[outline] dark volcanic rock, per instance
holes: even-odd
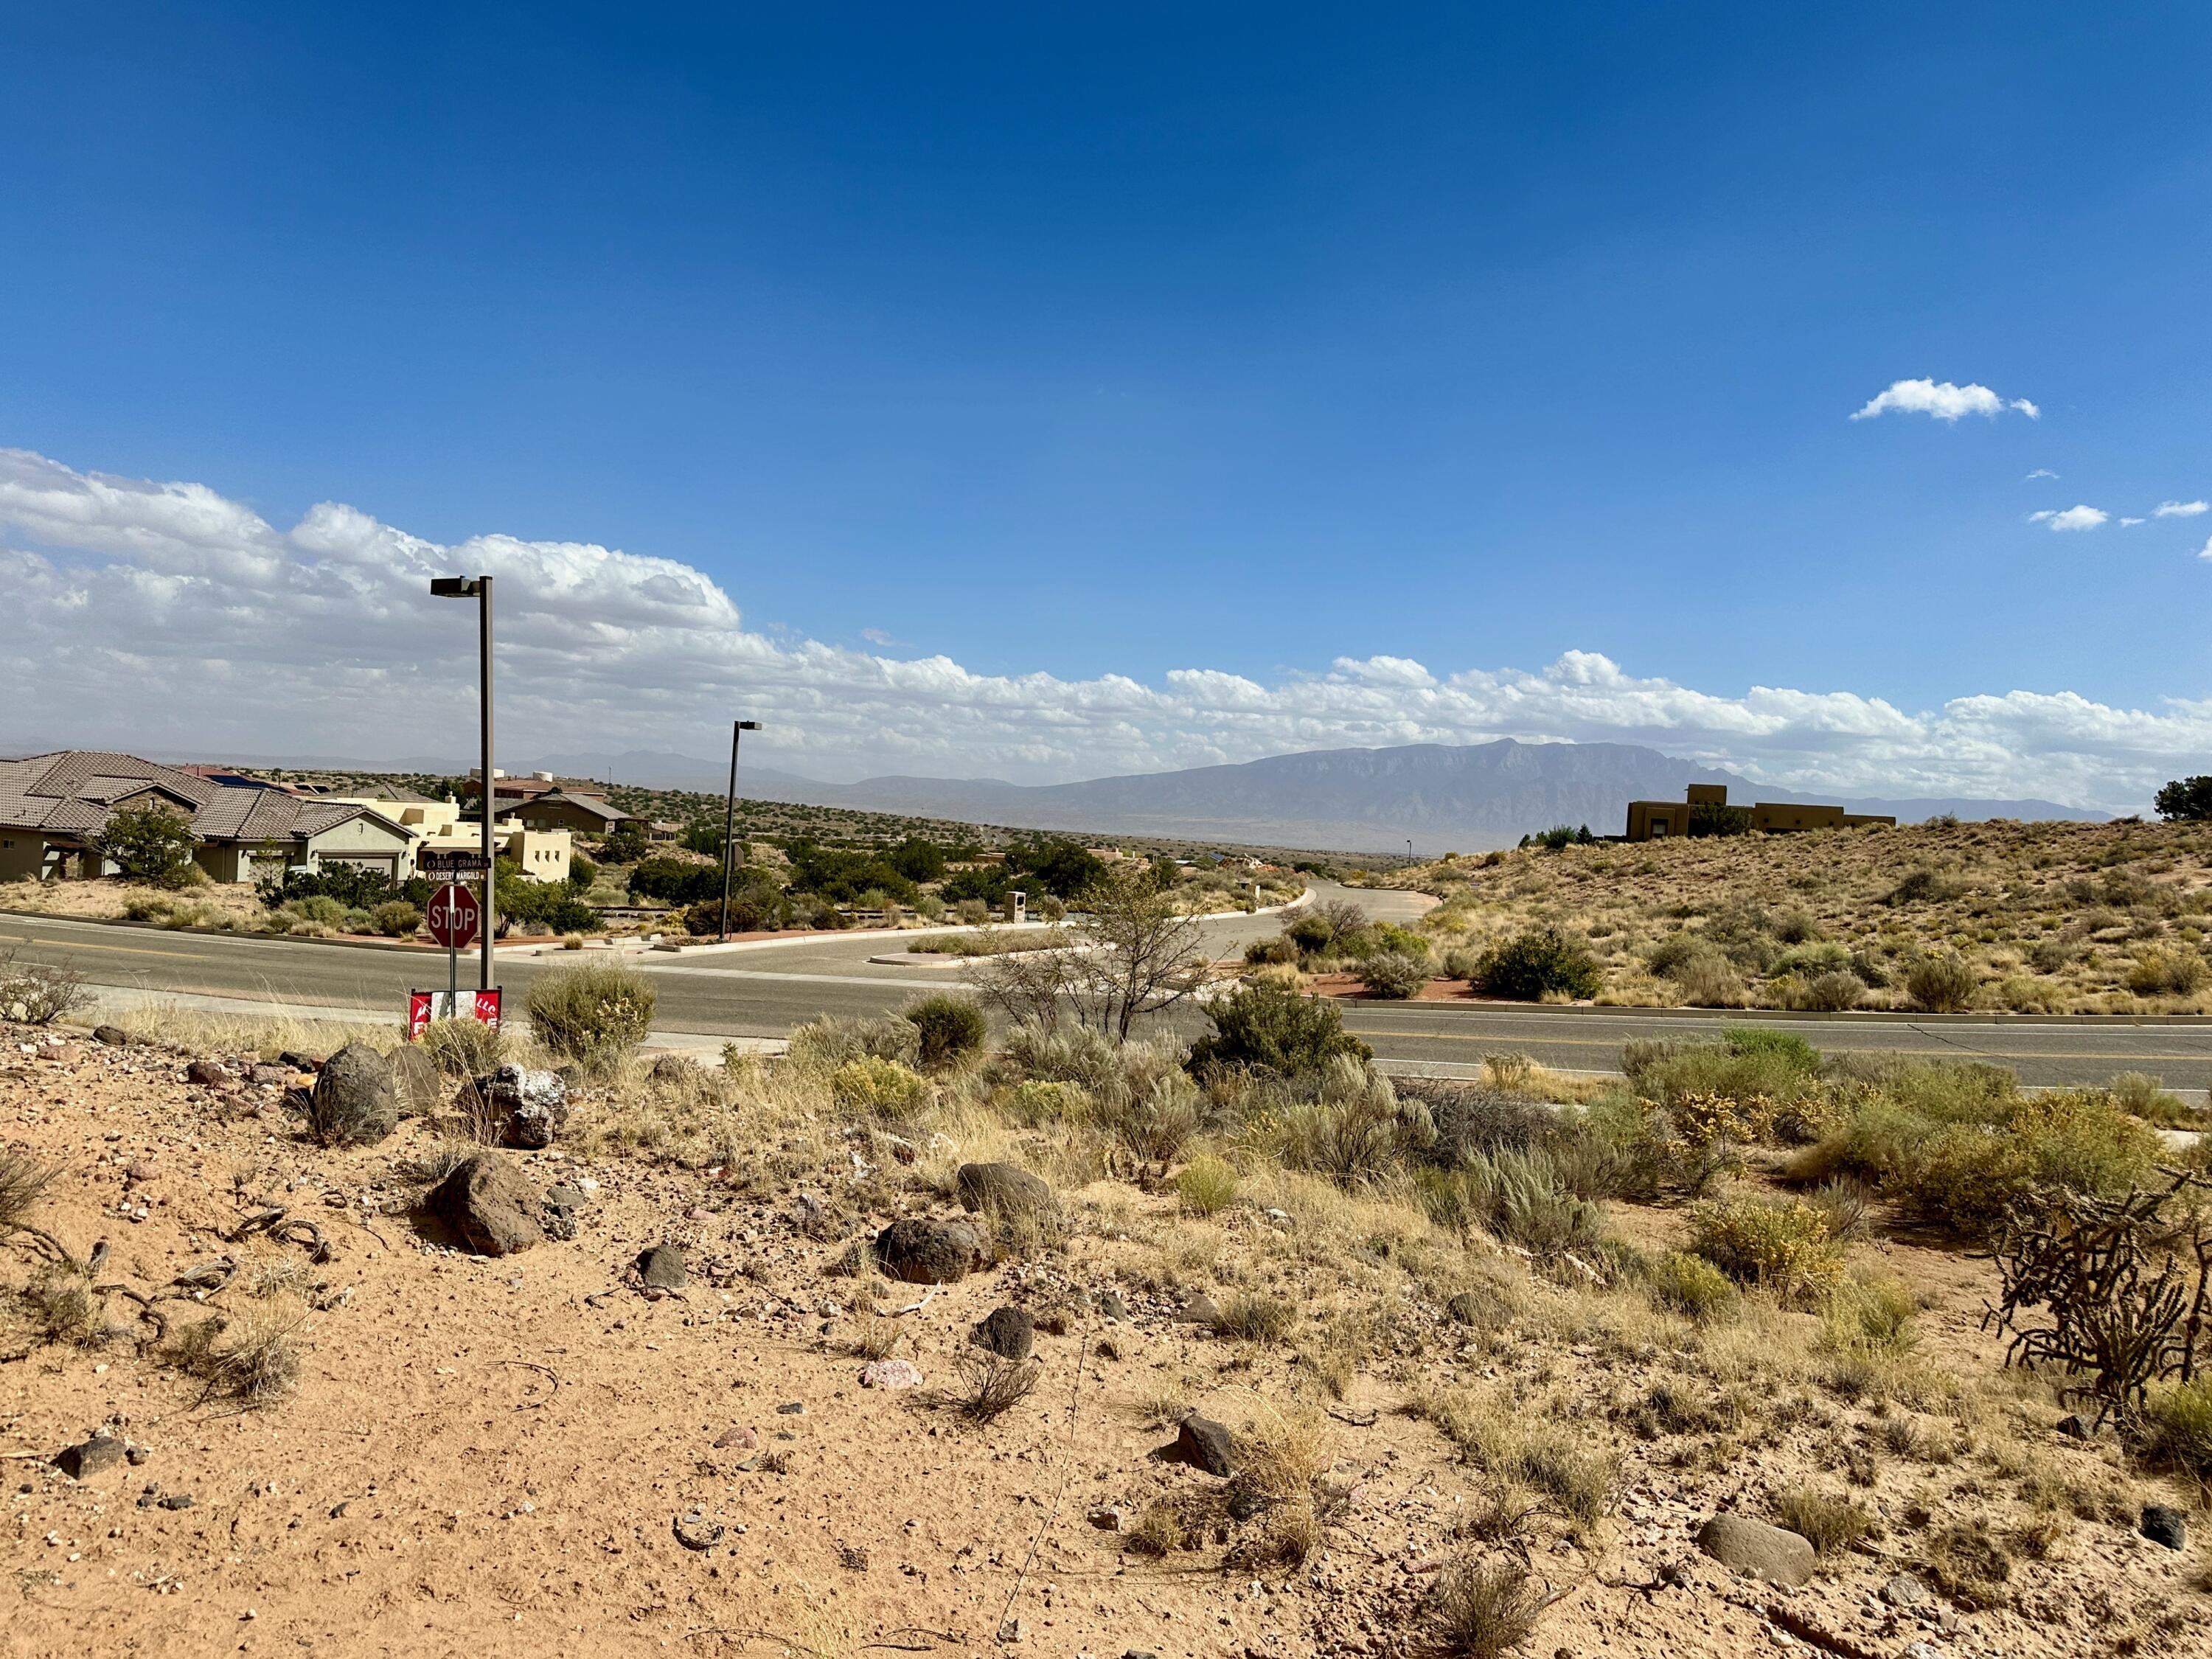
[[[308,1101],[308,1129],[325,1146],[374,1145],[390,1136],[398,1122],[398,1103],[389,1066],[380,1053],[362,1043],[349,1043],[334,1054],[318,1075]]]
[[[228,1088],[234,1080],[228,1069],[217,1061],[198,1058],[190,1062],[186,1067],[185,1079],[188,1083],[199,1086],[219,1089]]]
[[[542,1243],[544,1235],[536,1216],[540,1201],[520,1171],[495,1153],[474,1156],[455,1169],[429,1195],[428,1208],[466,1248],[477,1254],[503,1257]]]
[[[997,1308],[971,1328],[971,1340],[975,1345],[1009,1360],[1018,1361],[1028,1358],[1034,1344],[1034,1324],[1031,1316],[1021,1309],[1009,1305]]]
[[[983,1240],[974,1227],[963,1223],[909,1218],[892,1223],[877,1236],[873,1247],[878,1267],[887,1277],[913,1284],[942,1284],[957,1282],[984,1261]]]
[[[125,1443],[119,1438],[100,1433],[82,1443],[64,1449],[53,1458],[54,1465],[73,1480],[86,1480],[124,1464],[126,1455]]]
[[[93,1034],[95,1041],[106,1046],[126,1046],[130,1040],[127,1034],[120,1028],[112,1024],[103,1024],[94,1027]]]
[[[663,1290],[683,1289],[688,1282],[688,1269],[684,1252],[679,1247],[667,1243],[653,1246],[641,1253],[635,1263],[642,1285]]]
[[[2177,1508],[2162,1504],[2145,1506],[2141,1516],[2140,1530],[2144,1537],[2167,1548],[2178,1551],[2184,1548],[2186,1541],[2186,1521],[2183,1512]]]
[[[1234,1438],[1225,1425],[1194,1414],[1183,1419],[1175,1442],[1158,1454],[1165,1460],[1181,1462],[1216,1477],[1229,1478],[1234,1472]]]
[[[568,1117],[568,1087],[559,1073],[548,1070],[533,1070],[508,1064],[471,1085],[484,1102],[508,1144],[532,1150],[550,1146],[565,1127]]]

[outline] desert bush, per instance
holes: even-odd
[[[443,1076],[458,1079],[474,1079],[486,1076],[504,1061],[508,1043],[502,1031],[475,1019],[463,1018],[434,1020],[425,1026],[419,1043]]]
[[[2153,946],[2139,951],[2125,978],[2128,989],[2143,996],[2191,996],[2202,988],[2207,977],[2204,960],[2193,951]]]
[[[1905,988],[1916,1008],[1932,1012],[1954,1012],[1965,1011],[1970,1005],[1978,982],[1972,967],[1955,954],[1946,952],[1923,956],[1911,964],[1906,974]]]
[[[1438,1574],[1420,1605],[1419,1626],[1410,1645],[1419,1659],[1502,1659],[1523,1649],[1534,1635],[1538,1620],[1552,1601],[1522,1563],[1511,1559],[1486,1560],[1464,1559],[1449,1563]]]
[[[21,960],[13,949],[0,957],[0,1018],[29,1025],[43,1026],[89,1006],[94,999],[81,972],[72,968]]]
[[[199,842],[185,817],[164,805],[149,805],[121,808],[111,814],[93,841],[106,860],[113,861],[125,877],[174,889],[207,879],[193,862],[193,850]]]
[[[360,908],[349,908],[343,912],[337,925],[343,932],[357,935],[365,935],[374,931],[374,924],[372,911]]]
[[[50,1187],[58,1170],[21,1151],[0,1148],[0,1237],[21,1226]]]
[[[1289,1302],[1261,1293],[1239,1291],[1224,1298],[1212,1325],[1218,1334],[1240,1340],[1266,1343],[1278,1342],[1289,1334],[1296,1322],[1296,1311]]]
[[[1249,966],[1261,966],[1280,964],[1294,964],[1299,960],[1300,953],[1297,944],[1285,933],[1272,939],[1249,942],[1243,953],[1243,960]]]
[[[1120,1079],[1097,1100],[1094,1119],[1133,1157],[1142,1163],[1164,1165],[1171,1162],[1200,1126],[1201,1100],[1196,1085],[1179,1069],[1133,1081]]]
[[[378,905],[371,913],[371,924],[379,934],[390,938],[410,938],[422,925],[422,914],[416,906],[403,900],[392,900]]]
[[[1825,972],[1801,982],[1790,1000],[1790,1007],[1812,1012],[1844,1012],[1856,1008],[1863,1000],[1866,986],[1857,975],[1847,969]]]
[[[1430,961],[1425,954],[1417,955],[1400,949],[1378,951],[1364,959],[1357,972],[1363,985],[1372,993],[1387,1000],[1409,1000],[1425,988],[1431,976]]]
[[[1007,1088],[1000,1097],[1000,1109],[1010,1120],[1032,1128],[1048,1123],[1080,1122],[1091,1115],[1092,1103],[1090,1094],[1079,1084],[1027,1079]]]
[[[918,1056],[924,1069],[939,1069],[952,1066],[981,1053],[988,1041],[988,1027],[981,1008],[970,998],[939,993],[922,999],[908,1007],[901,1017],[916,1029]]]
[[[286,1397],[296,1387],[301,1363],[292,1335],[307,1319],[307,1306],[290,1293],[280,1293],[244,1315],[217,1315],[183,1328],[169,1340],[165,1356],[172,1364],[202,1384],[201,1405],[225,1400],[245,1410],[264,1408]]]
[[[1950,872],[1923,866],[1911,871],[1884,896],[1882,902],[1895,908],[1921,903],[1943,902],[1958,896],[1965,890],[1964,884]]]
[[[1416,1098],[1400,1099],[1387,1076],[1347,1055],[1339,1055],[1323,1069],[1315,1099],[1295,1105],[1283,1114],[1279,1129],[1279,1157],[1289,1166],[1322,1175],[1346,1189],[1381,1185],[1400,1169],[1407,1152],[1431,1145],[1435,1132],[1425,1107]]]
[[[70,1261],[46,1263],[12,1298],[21,1318],[40,1341],[89,1346],[103,1338],[103,1306],[82,1265]]]
[[[1180,1206],[1185,1212],[1199,1216],[1212,1216],[1227,1206],[1234,1200],[1238,1186],[1238,1176],[1234,1168],[1218,1155],[1206,1154],[1194,1159],[1177,1175],[1176,1186]]]
[[[1426,1419],[1470,1461],[1495,1480],[1518,1483],[1553,1500],[1560,1515],[1578,1529],[1595,1526],[1611,1508],[1620,1465],[1611,1455],[1590,1449],[1587,1436],[1568,1425],[1531,1415],[1495,1394],[1480,1394],[1472,1389],[1449,1388],[1416,1393],[1405,1402],[1407,1413]]]
[[[1894,1280],[1881,1279],[1855,1279],[1840,1281],[1831,1294],[1825,1314],[1826,1338],[1829,1346],[1838,1352],[1900,1355],[1911,1351],[1917,1339],[1911,1324],[1918,1310],[1910,1292]]]
[[[1826,1494],[1810,1487],[1798,1486],[1778,1492],[1771,1499],[1778,1524],[1807,1539],[1820,1557],[1828,1558],[1845,1551],[1865,1537],[1875,1527],[1875,1517],[1854,1499]]]
[[[2150,1395],[2145,1416],[2146,1449],[2154,1459],[2191,1477],[2208,1491],[2212,1491],[2212,1376],[2200,1375],[2188,1381]]]
[[[1035,1391],[1042,1370],[1036,1360],[1012,1361],[994,1353],[964,1350],[957,1358],[964,1384],[956,1400],[959,1411],[971,1421],[986,1424],[994,1420]]]
[[[1263,982],[1243,986],[1206,1006],[1214,1031],[1193,1045],[1188,1064],[1194,1073],[1211,1066],[1261,1066],[1290,1078],[1312,1073],[1339,1054],[1351,1055],[1363,1061],[1372,1056],[1369,1047],[1343,1030],[1341,1007],[1328,1000],[1304,996],[1282,985]]]
[[[1468,1156],[1459,1168],[1425,1178],[1422,1188],[1424,1204],[1438,1224],[1458,1231],[1477,1227],[1547,1260],[1568,1252],[1593,1252],[1603,1236],[1604,1215],[1601,1205],[1575,1194],[1551,1155],[1540,1146]]]
[[[1655,1305],[1700,1322],[1711,1322],[1731,1314],[1741,1305],[1741,1295],[1733,1281],[1717,1267],[1700,1256],[1671,1250],[1657,1257],[1650,1266],[1646,1279],[1646,1290]]]
[[[927,1098],[929,1085],[920,1074],[896,1061],[864,1054],[839,1065],[829,1075],[828,1082],[832,1098],[844,1110],[872,1113],[896,1120],[910,1116]]]
[[[1555,928],[1545,927],[1522,933],[1487,949],[1477,962],[1474,986],[1487,994],[1515,1000],[1539,1001],[1548,994],[1584,1000],[1595,996],[1602,981],[1598,965],[1585,946]]]
[[[657,1001],[657,990],[644,973],[609,959],[552,969],[533,981],[526,1000],[533,1030],[543,1043],[555,1053],[594,1066],[611,1065],[641,1043],[649,1032]]]
[[[1818,1208],[1798,1200],[1776,1203],[1754,1200],[1698,1203],[1689,1212],[1693,1251],[1738,1282],[1770,1289],[1786,1304],[1817,1303],[1832,1292],[1843,1277],[1842,1249],[1828,1237],[1826,1218]]]
[[[2164,1089],[2162,1078],[2134,1070],[2116,1074],[2108,1085],[2115,1103],[2123,1110],[2149,1123],[2164,1126],[2194,1127],[2201,1121],[2200,1115],[2175,1096]]]
[[[919,1059],[921,1036],[917,1026],[898,1017],[842,1018],[824,1015],[795,1027],[789,1042],[787,1054],[793,1066],[826,1073],[854,1060],[870,1058],[891,1061],[911,1069]]]
[[[1741,975],[1726,957],[1716,951],[1704,951],[1685,963],[1670,976],[1680,990],[1684,1003],[1693,1007],[1738,1007],[1744,1001],[1744,986]]]
[[[1996,1225],[2008,1206],[2037,1185],[2091,1194],[2115,1194],[2127,1190],[2148,1175],[2159,1152],[2155,1133],[2124,1114],[2103,1091],[2076,1091],[2022,1097],[1997,1121],[1946,1123],[1905,1151],[1892,1183],[1903,1203],[1921,1218],[1971,1238]]]

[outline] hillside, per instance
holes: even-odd
[[[1837,800],[1855,811],[1892,814],[1908,821],[1935,817],[2099,819],[2103,814],[2046,801],[1927,798],[1894,801],[1852,800],[1768,787],[1640,745],[1609,743],[1530,744],[1504,738],[1487,744],[1318,750],[1224,765],[1043,786],[913,776],[881,776],[842,786],[748,763],[741,769],[740,790],[749,797],[1052,830],[1401,854],[1409,838],[1419,854],[1494,849],[1557,823],[1586,824],[1600,834],[1620,833],[1630,799],[1678,798],[1689,782],[1725,783],[1734,799]],[[616,755],[569,754],[546,757],[549,769],[660,787],[714,790],[725,786],[727,763],[636,752]]]
[[[1601,976],[1598,1000],[1646,1006],[1691,1005],[1832,1010],[1855,1007],[2114,1014],[2212,1012],[2212,972],[2203,955],[2212,925],[2212,825],[1991,822],[1528,850],[1410,866],[1369,878],[1373,884],[1418,888],[1444,900],[1425,919],[1438,971],[1465,976],[1488,945],[1538,927],[1559,928],[1590,952]]]

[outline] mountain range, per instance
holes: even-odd
[[[2105,820],[2109,813],[2038,799],[1850,799],[1774,789],[1643,746],[1610,743],[1524,744],[1510,738],[1470,745],[1426,744],[1313,751],[1237,763],[1054,785],[892,775],[834,785],[765,766],[741,764],[741,796],[1037,829],[1310,847],[1352,852],[1401,852],[1410,839],[1418,854],[1489,850],[1555,824],[1588,824],[1595,833],[1619,833],[1630,799],[1678,799],[1690,782],[1726,784],[1732,800],[1795,799],[1895,816],[1903,823],[1933,817]],[[660,751],[543,756],[535,768],[641,787],[720,793],[727,784],[726,763]]]

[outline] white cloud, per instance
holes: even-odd
[[[1967,414],[1993,417],[2008,408],[2034,419],[2039,417],[2039,407],[2026,398],[2004,399],[1989,387],[1972,383],[1961,386],[1948,381],[1939,383],[1925,378],[1896,380],[1849,417],[1855,421],[1875,417],[1888,412],[1923,413],[1951,424]]]
[[[2160,504],[2154,511],[2154,515],[2160,517],[2191,517],[2200,515],[2212,509],[2212,504],[2203,500],[2180,501],[2168,500]]]
[[[2095,528],[2107,522],[2110,515],[2101,510],[2089,506],[2078,504],[2072,507],[2062,510],[2041,509],[2028,515],[2028,522],[2045,522],[2053,532],[2081,531]]]
[[[2057,479],[2060,475],[2048,468],[2038,468],[2025,475],[2024,481],[2034,481],[2039,479]]]
[[[2131,527],[2144,524],[2148,520],[2141,517],[2122,516],[2118,521],[2121,527]]]
[[[210,489],[84,474],[29,452],[0,450],[0,590],[9,596],[8,627],[0,630],[1,741],[106,744],[210,757],[277,752],[460,758],[473,748],[474,622],[467,609],[429,599],[429,575],[485,571],[499,578],[501,723],[505,757],[636,747],[713,754],[731,708],[763,721],[762,758],[830,778],[890,770],[1052,780],[1228,762],[1304,749],[1516,738],[1630,741],[1739,769],[1769,786],[1843,794],[2021,796],[2130,809],[2212,748],[2212,701],[2169,700],[2155,711],[2111,708],[2067,692],[1975,696],[1917,714],[1860,693],[1761,687],[1728,696],[1632,673],[1602,654],[1571,650],[1547,666],[1436,672],[1406,657],[1372,655],[1268,684],[1212,668],[1179,668],[1151,684],[1116,673],[1086,680],[977,674],[943,656],[904,659],[748,630],[737,605],[706,574],[677,562],[580,544],[486,536],[443,547],[338,505],[320,505],[283,530]]]
[[[2197,556],[2200,559],[2212,561],[2212,538],[2208,538],[2207,542]]]

